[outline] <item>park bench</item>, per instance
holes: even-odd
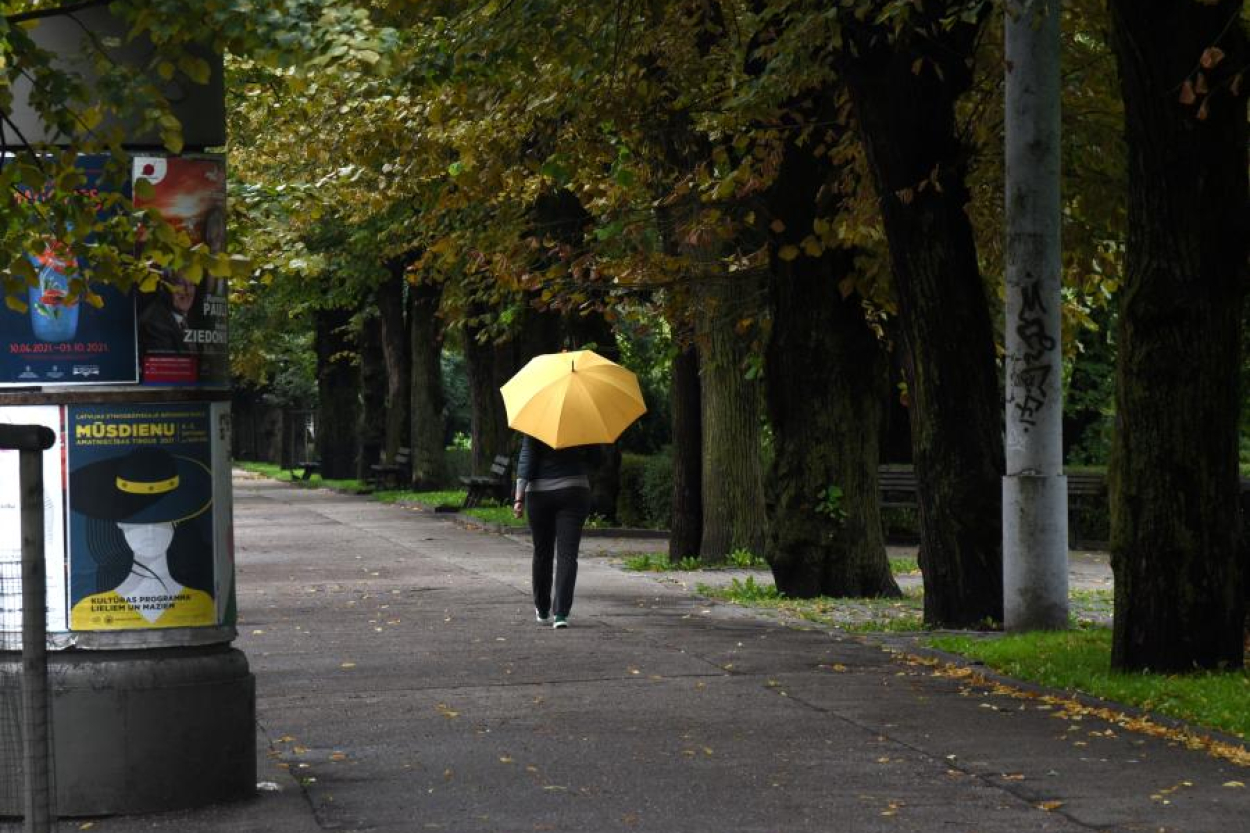
[[[900,508],[913,509],[917,507],[917,483],[913,466],[908,465],[888,464],[879,466],[878,476],[879,505],[883,508]],[[1103,474],[1095,472],[1075,472],[1066,474],[1069,497],[1088,497],[1097,498],[1106,496],[1106,480]],[[1247,486],[1243,479],[1243,492]]]
[[[512,487],[508,477],[511,461],[507,455],[499,455],[494,458],[488,475],[461,476],[460,481],[468,488],[462,509],[479,506],[484,499],[491,499],[502,505],[507,503]]]
[[[886,464],[878,467],[878,484],[879,504],[881,508],[913,509],[917,507],[917,484],[913,467],[909,465]]]
[[[396,489],[410,481],[411,453],[410,447],[399,447],[390,462],[381,462],[370,466],[370,479],[375,489],[380,489],[385,486],[393,484]]]

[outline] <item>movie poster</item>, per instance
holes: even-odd
[[[211,626],[218,625],[215,531],[218,526],[212,466],[213,429],[212,405],[204,403],[69,406],[67,412],[70,598],[69,625],[74,631],[106,631]]]
[[[51,428],[57,435],[56,443],[43,454],[44,505],[44,544],[46,567],[47,617],[46,626],[49,634],[67,631],[66,609],[64,487],[64,446],[62,441],[61,410],[58,406],[0,406],[0,423],[19,425],[41,425]],[[0,450],[0,650],[20,650],[22,646],[21,530],[19,452]]]
[[[139,351],[144,384],[226,387],[229,381],[227,333],[227,280],[206,275],[197,283],[180,274],[167,273],[156,292],[138,294]],[[135,206],[156,208],[166,220],[189,236],[192,245],[204,243],[212,253],[224,251],[226,240],[226,186],[224,158],[216,157],[166,157],[144,156],[133,159],[134,181],[145,180],[152,185],[152,195],[146,199],[136,195]]]
[[[37,285],[29,287],[22,300],[28,308],[21,312],[0,304],[0,386],[43,386],[82,383],[133,383],[138,381],[135,304],[133,298],[108,285],[93,285],[93,289],[104,301],[99,309],[69,296],[71,280],[85,264],[71,262],[59,241],[47,238],[41,250],[27,254],[37,274]],[[109,185],[103,175],[109,156],[82,156],[78,163],[88,180],[79,193],[91,200],[108,187],[128,194],[129,184]],[[28,200],[47,199],[45,195],[22,189],[17,198]]]

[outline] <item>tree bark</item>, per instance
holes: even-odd
[[[339,309],[325,309],[314,312],[314,325],[318,394],[317,442],[323,478],[350,479],[355,475],[359,447],[357,425],[359,374],[353,363],[353,343],[347,329],[351,316],[350,311]]]
[[[380,461],[386,442],[386,425],[388,416],[387,387],[388,370],[384,356],[385,352],[377,315],[371,310],[367,310],[356,336],[359,365],[358,385],[360,404],[356,432],[360,444],[354,477],[365,481],[370,473],[370,466]]]
[[[495,456],[509,453],[509,432],[504,405],[499,389],[505,369],[500,366],[510,364],[512,359],[504,353],[511,350],[510,346],[500,346],[491,341],[479,342],[477,328],[465,327],[465,362],[469,380],[470,403],[472,408],[471,431],[473,470],[475,474],[486,474]]]
[[[698,350],[692,342],[682,346],[673,360],[671,384],[672,436],[672,481],[673,497],[669,544],[669,560],[675,563],[683,558],[698,555],[702,539],[702,429]]]
[[[388,462],[393,461],[399,447],[410,447],[409,442],[411,397],[410,336],[405,319],[405,260],[396,260],[387,263],[388,275],[376,290],[380,335],[386,370],[385,454]]]
[[[977,259],[971,223],[966,213],[965,152],[955,131],[955,101],[971,82],[969,65],[980,24],[941,24],[942,4],[929,4],[912,15],[914,27],[926,29],[892,41],[885,31],[872,26],[851,33],[855,54],[843,57],[842,66],[878,194],[891,258],[906,362],[921,534],[920,563],[925,582],[925,622],[933,626],[964,627],[1002,619],[1001,496],[1003,445],[993,326]]]
[[[699,277],[697,324],[701,366],[703,523],[700,559],[708,564],[723,563],[730,552],[742,549],[758,556],[764,552],[766,526],[760,456],[760,391],[757,382],[747,378],[746,364],[751,347],[736,329],[743,317],[758,317],[758,280],[748,276],[704,275]]]
[[[879,433],[888,372],[883,346],[865,320],[861,297],[856,292],[842,292],[838,284],[854,270],[852,252],[830,248],[817,257],[802,255],[786,262],[776,254],[782,245],[799,245],[818,215],[817,194],[832,174],[832,164],[813,155],[811,143],[800,145],[790,142],[768,200],[771,219],[785,225],[770,241],[772,326],[766,357],[767,403],[773,434],[774,457],[768,479],[768,544],[766,552],[778,589],[790,597],[841,596],[900,596],[884,547],[878,501]]]
[[[1126,263],[1118,329],[1117,420],[1110,470],[1112,523],[1111,542],[1116,597],[1112,661],[1116,668],[1164,672],[1242,666],[1246,555],[1240,529],[1238,469],[1240,314],[1247,276],[1246,98],[1229,84],[1250,58],[1239,0],[1202,4],[1176,0],[1145,3],[1111,0],[1112,42],[1118,58],[1126,118],[1129,188]],[[1223,59],[1212,64],[1212,46],[1222,51]],[[1195,101],[1177,100],[1188,89]]]
[[[408,322],[410,338],[408,356],[410,376],[410,431],[412,455],[411,486],[417,490],[430,490],[446,487],[448,479],[444,447],[445,425],[445,404],[443,390],[441,361],[443,338],[443,326],[438,316],[443,284],[422,282],[408,287]]]

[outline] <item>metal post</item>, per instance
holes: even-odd
[[[1015,0],[1008,4],[1005,26],[1006,82],[1006,281],[1007,285],[1006,356],[1006,470],[1003,485],[1004,622],[1007,630],[1063,629],[1068,626],[1067,489],[1062,469],[1062,389],[1060,204],[1060,0]]]
[[[21,720],[24,740],[23,760],[26,783],[24,833],[50,833],[55,819],[49,714],[50,702],[47,671],[46,624],[47,615],[42,454],[55,443],[55,434],[44,426],[5,426],[0,426],[0,448],[19,450],[23,619]]]

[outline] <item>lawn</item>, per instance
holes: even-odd
[[[1182,675],[1114,672],[1110,669],[1111,629],[1091,628],[1078,630],[983,637],[961,636],[935,636],[927,641],[933,647],[976,660],[1011,677],[1032,681],[1049,687],[1080,692],[1227,732],[1244,739],[1250,732],[1250,674],[1246,670],[1230,673],[1200,672]]]
[[[409,503],[421,505],[432,509],[439,506],[453,506],[460,512],[488,523],[511,527],[526,527],[526,519],[514,519],[510,506],[483,506],[460,510],[466,495],[466,490],[427,491],[419,492],[407,490],[383,490],[373,491],[367,483],[354,479],[336,479],[326,480],[316,473],[307,481],[299,479],[298,475],[275,464],[244,461],[235,461],[234,466],[243,470],[306,488],[329,488],[359,494],[367,494],[375,500],[386,503]]]

